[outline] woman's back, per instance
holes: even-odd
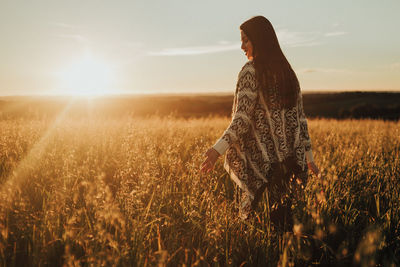
[[[271,164],[277,162],[283,162],[287,157],[295,156],[298,164],[303,170],[306,163],[304,156],[307,151],[311,151],[311,142],[308,134],[307,123],[303,109],[301,93],[298,94],[296,103],[293,107],[287,108],[283,107],[278,101],[279,96],[274,93],[279,85],[278,83],[269,83],[265,85],[261,85],[257,80],[255,76],[255,70],[253,61],[249,61],[244,66],[239,76],[246,77],[247,83],[253,79],[257,93],[256,97],[252,96],[252,90],[240,90],[239,87],[247,87],[242,84],[238,84],[234,99],[233,111],[237,108],[239,92],[249,100],[246,104],[247,110],[252,106],[249,120],[252,126],[250,130],[255,132],[248,135],[248,139],[255,139],[258,149],[253,146],[251,153],[260,154],[265,161],[269,161]],[[270,102],[266,103],[263,91],[269,91]],[[238,121],[236,127],[243,127],[244,124]],[[248,141],[243,141],[243,151],[244,149]],[[260,86],[266,86],[269,88],[260,88]],[[252,98],[256,102],[251,104]],[[267,79],[272,82],[275,79]]]

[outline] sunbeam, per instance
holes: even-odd
[[[49,127],[40,139],[31,149],[23,159],[19,163],[7,178],[5,183],[1,186],[4,188],[18,188],[24,181],[29,175],[29,173],[41,159],[47,147],[48,143],[48,139],[53,135],[54,129],[62,123],[65,117],[73,104],[74,100],[71,99]]]

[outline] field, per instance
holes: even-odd
[[[199,169],[204,153],[217,139],[229,123],[229,118],[217,116],[186,118],[172,116],[150,116],[146,117],[122,116],[105,118],[101,116],[68,116],[67,112],[60,112],[56,117],[18,118],[4,118],[0,120],[0,262],[2,266],[112,266],[178,266],[244,266],[353,265],[371,266],[380,265],[399,265],[400,251],[400,121],[309,119],[309,127],[315,159],[323,174],[323,180],[310,175],[305,195],[294,209],[298,219],[292,231],[284,232],[275,230],[269,222],[265,199],[259,204],[257,216],[248,222],[238,220],[235,198],[236,188],[230,181],[219,160],[214,171],[208,175],[200,174]]]

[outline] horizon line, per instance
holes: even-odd
[[[52,97],[59,98],[57,97],[78,98],[91,98],[114,97],[118,97],[141,96],[167,96],[171,95],[175,96],[196,95],[232,95],[235,93],[232,91],[213,91],[179,92],[155,92],[122,92],[118,93],[96,94],[89,94],[85,95],[75,94],[48,94],[44,93],[34,94],[7,94],[1,95],[0,93],[0,98],[19,97]],[[343,90],[327,89],[305,89],[300,91],[304,94],[317,93],[400,93],[400,89],[395,90],[393,89],[385,89],[381,90],[371,89],[366,89],[362,90],[356,89]]]

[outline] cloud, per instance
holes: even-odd
[[[395,69],[400,68],[400,62],[395,62],[390,64],[389,65],[390,70],[391,69]]]
[[[328,37],[337,36],[348,34],[348,32],[341,31],[337,31],[335,32],[329,32],[324,34],[324,36]]]
[[[175,47],[177,48],[165,48],[158,51],[151,51],[146,54],[153,56],[169,56],[198,55],[216,53],[224,52],[229,51],[240,50],[241,45],[239,42],[235,43],[227,41],[220,41],[216,44],[203,46]],[[276,31],[280,45],[287,47],[304,47],[317,46],[323,44],[320,40],[322,36],[335,36],[347,34],[347,32],[339,31],[322,34],[318,32],[293,32],[286,29],[279,29]]]
[[[318,38],[318,33],[316,32],[292,32],[286,29],[278,29],[277,32],[277,36],[279,41],[283,46],[292,47],[293,47],[316,46],[322,44],[321,42],[317,40]]]
[[[126,47],[133,48],[137,49],[142,48],[146,45],[142,42],[136,41],[124,41],[126,42],[121,42],[120,45]]]
[[[400,68],[400,62],[393,62],[391,63],[381,64],[376,66],[376,68],[378,68],[384,70],[396,70]]]
[[[88,43],[89,40],[85,37],[81,35],[77,34],[57,34],[54,36],[61,38],[72,39],[78,42],[83,43]]]
[[[151,51],[146,54],[153,56],[171,56],[194,55],[198,55],[216,53],[239,50],[241,46],[240,42],[231,42],[223,40],[216,43],[218,44],[202,46],[194,46],[184,47],[168,48],[162,49],[158,51]],[[277,31],[278,38],[280,42],[283,46],[293,47],[308,46],[313,46],[320,45],[322,42],[316,41],[317,37],[316,33],[312,32],[291,32],[285,29],[281,29]]]
[[[76,29],[80,28],[79,26],[71,24],[60,22],[50,22],[49,24],[53,26],[54,26],[66,29]]]
[[[71,24],[60,22],[49,22],[50,25],[58,28],[54,36],[58,38],[71,39],[77,42],[82,43],[87,43],[90,41],[86,37],[80,34],[76,33],[80,31],[81,27]]]
[[[240,50],[240,43],[233,43],[225,41],[222,41],[218,43],[219,44],[204,46],[181,47],[175,48],[166,48],[159,51],[152,51],[148,52],[148,55],[155,56],[171,56],[192,55],[196,55],[216,53],[229,51]]]
[[[315,72],[324,73],[336,73],[349,74],[354,72],[347,69],[326,68],[303,68],[301,69],[296,70],[297,73],[317,73]]]

